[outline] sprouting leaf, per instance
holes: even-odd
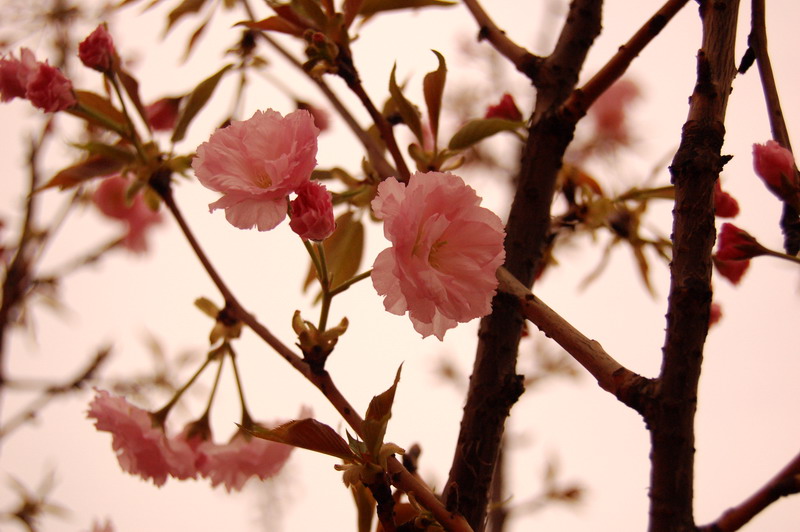
[[[397,371],[395,379],[391,387],[371,400],[366,414],[363,426],[365,444],[373,457],[377,457],[380,450],[391,413],[397,385],[399,381],[402,367],[402,364]]]
[[[204,21],[200,23],[193,33],[188,42],[182,59],[186,61],[189,57],[196,44],[208,26],[213,12],[206,17]]]
[[[523,123],[499,118],[490,118],[486,119],[475,119],[470,121],[465,124],[454,134],[449,143],[448,147],[453,150],[465,149],[484,139],[504,131],[515,131],[525,125]]]
[[[174,25],[176,23],[184,16],[190,14],[195,13],[201,10],[206,0],[183,0],[178,6],[169,13],[168,18],[167,26],[164,33],[168,33]]]
[[[125,116],[107,98],[92,92],[80,90],[76,90],[75,95],[80,105],[75,107],[70,108],[69,113],[82,118],[98,126],[115,131],[119,133],[127,129]]]
[[[428,7],[449,7],[454,5],[458,2],[442,0],[364,0],[361,6],[360,14],[365,17],[369,17],[379,12],[403,9],[412,9]]]
[[[291,0],[291,5],[295,11],[313,21],[318,29],[324,29],[327,25],[327,17],[320,7],[319,2],[312,0]]]
[[[306,449],[350,461],[356,458],[343,438],[337,434],[335,430],[329,426],[311,418],[294,420],[271,429],[256,426],[247,431],[254,436],[263,439]]]
[[[373,528],[372,524],[375,513],[376,502],[369,489],[364,484],[359,482],[351,485],[350,487],[357,510],[358,532],[371,532]]]
[[[214,303],[207,298],[201,297],[195,300],[194,305],[205,314],[209,317],[216,320],[219,316],[220,310]]]
[[[236,25],[241,25],[255,30],[268,31],[274,31],[298,36],[302,36],[303,32],[303,28],[294,24],[283,17],[277,16],[271,16],[267,18],[256,22],[246,21],[240,22]]]
[[[120,81],[128,96],[133,103],[137,111],[149,130],[149,125],[145,109],[141,100],[139,93],[139,84],[137,79],[121,68],[117,68],[116,73]]]
[[[113,174],[121,170],[126,163],[126,161],[113,157],[102,155],[92,155],[84,160],[61,170],[49,181],[41,188],[45,189],[58,186],[62,190],[74,187],[91,178]]]
[[[391,71],[389,88],[392,99],[403,121],[411,130],[421,143],[423,140],[423,136],[419,112],[416,107],[407,100],[404,96],[401,89],[397,84],[396,79],[396,63]]]
[[[353,211],[348,211],[339,216],[336,220],[336,228],[333,234],[323,242],[328,268],[332,275],[331,289],[335,289],[340,284],[351,278],[358,272],[363,254],[364,236],[364,228],[360,219],[356,218]],[[303,286],[305,291],[316,277],[315,270],[312,265]]]
[[[356,16],[360,11],[365,0],[345,0],[343,5],[344,23],[344,28],[349,28]]]
[[[423,90],[428,113],[430,127],[436,144],[438,137],[439,116],[440,116],[443,93],[446,79],[447,70],[445,60],[439,52],[432,50],[436,56],[439,64],[437,69],[425,75],[423,82]]]
[[[171,140],[176,143],[184,138],[187,129],[191,122],[211,97],[216,87],[223,76],[233,65],[228,64],[216,73],[202,82],[187,96],[187,100],[177,121]]]

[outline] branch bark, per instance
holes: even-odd
[[[676,195],[673,226],[673,256],[671,266],[671,281],[667,315],[667,327],[661,369],[654,400],[646,407],[645,417],[651,436],[650,532],[695,532],[693,512],[694,452],[694,420],[704,344],[708,329],[711,299],[711,251],[716,237],[713,203],[714,185],[726,160],[720,153],[725,133],[724,122],[726,106],[736,68],[734,62],[734,44],[739,0],[701,2],[700,13],[703,26],[702,48],[697,56],[697,82],[690,100],[689,116],[683,128],[682,141],[670,168]]]
[[[577,84],[578,75],[589,49],[600,30],[602,0],[574,0],[553,53],[543,61],[536,77],[537,101],[523,154],[520,174],[506,229],[506,268],[527,287],[532,286],[535,270],[542,257],[550,221],[550,208],[554,193],[556,179],[566,149],[573,137],[575,121],[556,112]],[[499,292],[493,300],[493,312],[481,321],[478,346],[456,449],[444,495],[447,506],[463,514],[475,531],[484,530],[491,483],[506,418],[512,407],[524,390],[521,376],[516,374],[516,359],[523,320],[518,310],[516,298]]]

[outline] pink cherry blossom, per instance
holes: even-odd
[[[784,200],[791,201],[795,199],[800,188],[794,169],[794,158],[791,152],[772,139],[763,144],[753,144],[753,157],[754,169],[756,173],[773,193]]]
[[[305,240],[311,240],[322,241],[333,233],[335,226],[331,196],[324,185],[310,181],[303,184],[297,191],[297,198],[290,203],[291,213],[290,226],[292,230]]]
[[[122,469],[129,473],[140,476],[146,480],[151,478],[156,486],[162,486],[169,475],[178,478],[192,478],[196,476],[194,452],[186,442],[178,437],[169,441],[162,427],[155,425],[150,413],[130,404],[122,397],[114,396],[103,390],[96,390],[96,395],[90,406],[88,417],[96,420],[95,426],[98,430],[112,433],[112,445]]]
[[[288,459],[294,447],[250,436],[238,431],[227,444],[220,445],[209,440],[200,442],[196,449],[197,457],[196,464],[199,474],[210,480],[213,487],[223,484],[228,492],[241,490],[245,483],[252,477],[257,477],[262,480],[273,476],[279,472]]]
[[[71,82],[59,69],[46,63],[38,62],[35,69],[27,75],[26,91],[25,96],[33,105],[47,112],[53,112],[62,111],[74,106],[77,102]]]
[[[223,194],[222,198],[209,205],[211,211],[221,208],[225,210],[227,220],[236,227],[243,229],[255,227],[260,231],[270,230],[279,224],[287,214],[289,194],[299,189],[302,184],[308,181],[316,163],[318,129],[309,111],[297,110],[283,117],[275,110],[258,111],[248,120],[236,121],[212,134],[209,140],[198,147],[192,166],[199,180],[204,186]]]
[[[0,57],[0,101],[7,102],[15,98],[25,98],[27,79],[31,71],[31,67],[35,65],[35,59],[32,64],[16,58],[12,55]],[[22,58],[27,54],[33,54],[28,50],[23,48],[21,52]]]
[[[126,234],[123,240],[123,245],[131,251],[142,253],[147,251],[147,234],[151,226],[161,223],[162,219],[160,214],[151,210],[145,203],[141,194],[137,194],[129,202],[125,196],[130,185],[128,180],[120,176],[112,176],[104,179],[98,187],[92,197],[94,203],[103,214],[110,218],[124,222],[127,228]]]
[[[724,223],[719,233],[718,243],[717,258],[724,261],[736,261],[747,260],[751,258],[765,254],[767,250],[757,242],[757,240],[745,231],[730,223]]]
[[[374,263],[372,275],[373,285],[379,294],[385,296],[384,305],[387,311],[400,315],[408,312],[415,329],[425,337],[432,334],[441,340],[448,329],[489,313],[498,282],[494,274],[505,258],[503,224],[495,214],[480,205],[481,198],[456,175],[438,172],[414,173],[406,186],[391,177],[380,184],[372,206],[376,216],[384,220],[384,234],[393,245],[379,254]]]
[[[715,216],[722,218],[731,218],[736,217],[739,213],[739,205],[736,199],[728,193],[722,190],[720,182],[716,180],[715,184],[714,195],[714,208]]]
[[[713,258],[713,263],[718,273],[735,285],[739,284],[743,276],[746,272],[750,264],[750,260],[723,260],[715,256]]]
[[[630,137],[626,122],[626,114],[628,106],[640,96],[640,90],[636,83],[628,79],[622,79],[613,84],[599,97],[589,109],[589,114],[593,117],[598,135],[608,142],[625,145],[629,143]]]
[[[88,67],[104,73],[111,72],[114,60],[115,50],[112,37],[109,33],[105,24],[100,24],[90,35],[79,44],[78,53],[80,59],[83,64]]]

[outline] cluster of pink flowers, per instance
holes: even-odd
[[[497,285],[496,271],[506,258],[503,243],[505,235],[502,221],[489,210],[480,206],[481,198],[456,175],[438,172],[414,173],[406,185],[391,177],[381,183],[372,205],[375,215],[384,220],[384,234],[393,245],[379,254],[374,263],[372,275],[373,285],[379,294],[385,296],[384,305],[387,311],[400,315],[408,312],[415,329],[424,337],[432,334],[441,340],[448,329],[489,313]]]
[[[161,222],[162,218],[160,214],[150,209],[146,204],[141,194],[137,194],[130,199],[126,197],[131,183],[123,177],[117,175],[103,179],[91,198],[100,212],[109,218],[123,222],[126,226],[127,230],[122,244],[131,251],[142,253],[147,250],[147,243],[146,236],[150,227]]]
[[[236,121],[212,134],[209,140],[198,147],[192,166],[198,179],[204,186],[223,194],[222,198],[209,205],[210,210],[224,209],[228,221],[237,228],[246,229],[255,227],[260,231],[272,230],[287,216],[290,194],[296,193],[299,197],[295,207],[302,219],[293,225],[293,229],[304,231],[300,237],[318,240],[329,236],[333,225],[327,222],[332,216],[332,205],[329,195],[325,196],[320,190],[323,186],[308,187],[311,174],[316,165],[317,139],[319,131],[310,112],[298,109],[284,117],[275,110],[258,111],[248,120]],[[320,216],[324,221],[311,221],[312,216]],[[325,234],[319,229],[323,226],[331,230]]]
[[[195,433],[190,436],[190,430],[185,430],[178,436],[168,437],[164,429],[149,412],[132,405],[123,398],[114,396],[103,390],[98,390],[87,415],[96,420],[95,428],[112,433],[112,446],[123,470],[146,480],[152,480],[156,486],[162,486],[169,477],[183,480],[200,477],[208,478],[215,487],[222,483],[228,491],[240,490],[251,477],[266,479],[278,473],[288,459],[293,447],[247,436],[238,431],[228,444],[217,444]]]
[[[47,112],[54,112],[66,110],[77,103],[71,81],[65,77],[61,71],[45,62],[36,61],[34,54],[28,48],[21,48],[19,59],[10,54],[0,58],[0,101],[7,102],[16,98],[28,99],[33,105]]]

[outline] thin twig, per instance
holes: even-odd
[[[753,518],[770,505],[782,497],[800,493],[800,454],[798,454],[779,472],[755,493],[738,505],[729,509],[713,522],[699,528],[699,532],[733,532],[740,529]]]

